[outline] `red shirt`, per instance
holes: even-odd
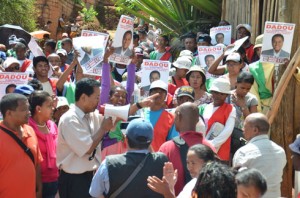
[[[31,127],[27,125],[22,125],[24,131],[22,139],[23,143],[30,149],[33,155],[35,160],[35,164],[34,165],[30,158],[13,138],[6,133],[0,129],[0,193],[0,197],[14,197],[31,198],[36,197],[36,176],[35,165],[43,160],[38,146],[38,142],[35,133]],[[0,125],[5,128],[7,128],[1,122]],[[12,131],[16,134],[16,132]]]
[[[178,178],[175,187],[175,194],[178,195],[182,190],[185,184],[184,179],[184,171],[183,166],[181,160],[179,146],[178,148],[172,140],[166,142],[160,147],[159,151],[164,153],[173,164],[175,170],[176,168],[178,172]],[[196,144],[201,144],[209,146],[215,153],[215,149],[212,144],[207,141],[203,137],[202,133],[191,131],[187,131],[189,132],[184,132],[180,133],[180,136],[187,144],[190,147]]]

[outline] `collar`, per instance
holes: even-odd
[[[79,118],[83,119],[86,114],[77,106],[75,104],[75,112],[78,116]]]
[[[179,132],[179,135],[182,137],[192,135],[200,136],[203,137],[203,134],[201,132],[191,131],[186,131],[182,132]]]
[[[145,154],[149,153],[149,150],[147,149],[143,149],[141,150],[131,150],[126,152],[129,153],[145,153]]]
[[[22,137],[23,138],[27,138],[32,136],[31,131],[27,129],[29,125],[28,125],[25,124],[21,126],[23,130]],[[3,127],[9,130],[15,134],[16,136],[17,134],[17,132],[6,127],[3,123],[3,121],[0,122],[0,123],[2,127]]]
[[[261,140],[265,140],[265,139],[269,140],[269,136],[266,134],[261,134],[263,135],[259,135],[252,138],[249,142],[250,143],[251,143]]]

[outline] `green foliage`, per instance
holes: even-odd
[[[18,25],[29,32],[34,31],[36,27],[36,15],[37,17],[35,6],[34,7],[35,0],[0,0],[1,1],[0,10],[1,15],[0,20],[0,25],[7,24],[8,24]]]
[[[88,10],[86,6],[83,2],[81,2],[81,6],[83,7],[81,11],[79,11],[79,14],[82,16],[84,23],[88,23],[93,22],[98,14],[94,8],[92,4],[89,8]]]
[[[181,35],[189,31],[208,31],[211,26],[216,25],[219,20],[220,20],[222,0],[118,0],[116,5],[120,7],[124,10],[154,25],[169,34],[177,35]],[[154,21],[150,21],[150,15],[156,20]],[[128,6],[129,3],[132,6]],[[134,9],[130,8],[134,6]]]

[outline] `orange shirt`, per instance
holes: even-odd
[[[30,158],[18,144],[15,140],[4,131],[0,130],[0,197],[14,197],[31,198],[36,197],[36,177],[35,166],[32,162]],[[30,148],[35,160],[35,165],[43,160],[38,146],[38,142],[35,133],[31,127],[27,125],[23,125],[24,132],[22,140],[25,145]],[[5,128],[7,128],[1,122],[0,125]],[[12,131],[16,134],[16,132]]]

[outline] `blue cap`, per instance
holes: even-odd
[[[291,145],[290,143],[289,147],[291,150],[292,151],[295,153],[299,154],[300,156],[300,135],[298,138],[298,135],[296,139]]]
[[[32,86],[25,84],[21,85],[19,85],[15,88],[14,93],[18,93],[24,95],[30,95],[34,90]]]
[[[151,142],[153,138],[153,128],[150,122],[147,121],[141,118],[131,120],[127,127],[125,134],[130,140],[139,145],[144,144],[151,143]]]

